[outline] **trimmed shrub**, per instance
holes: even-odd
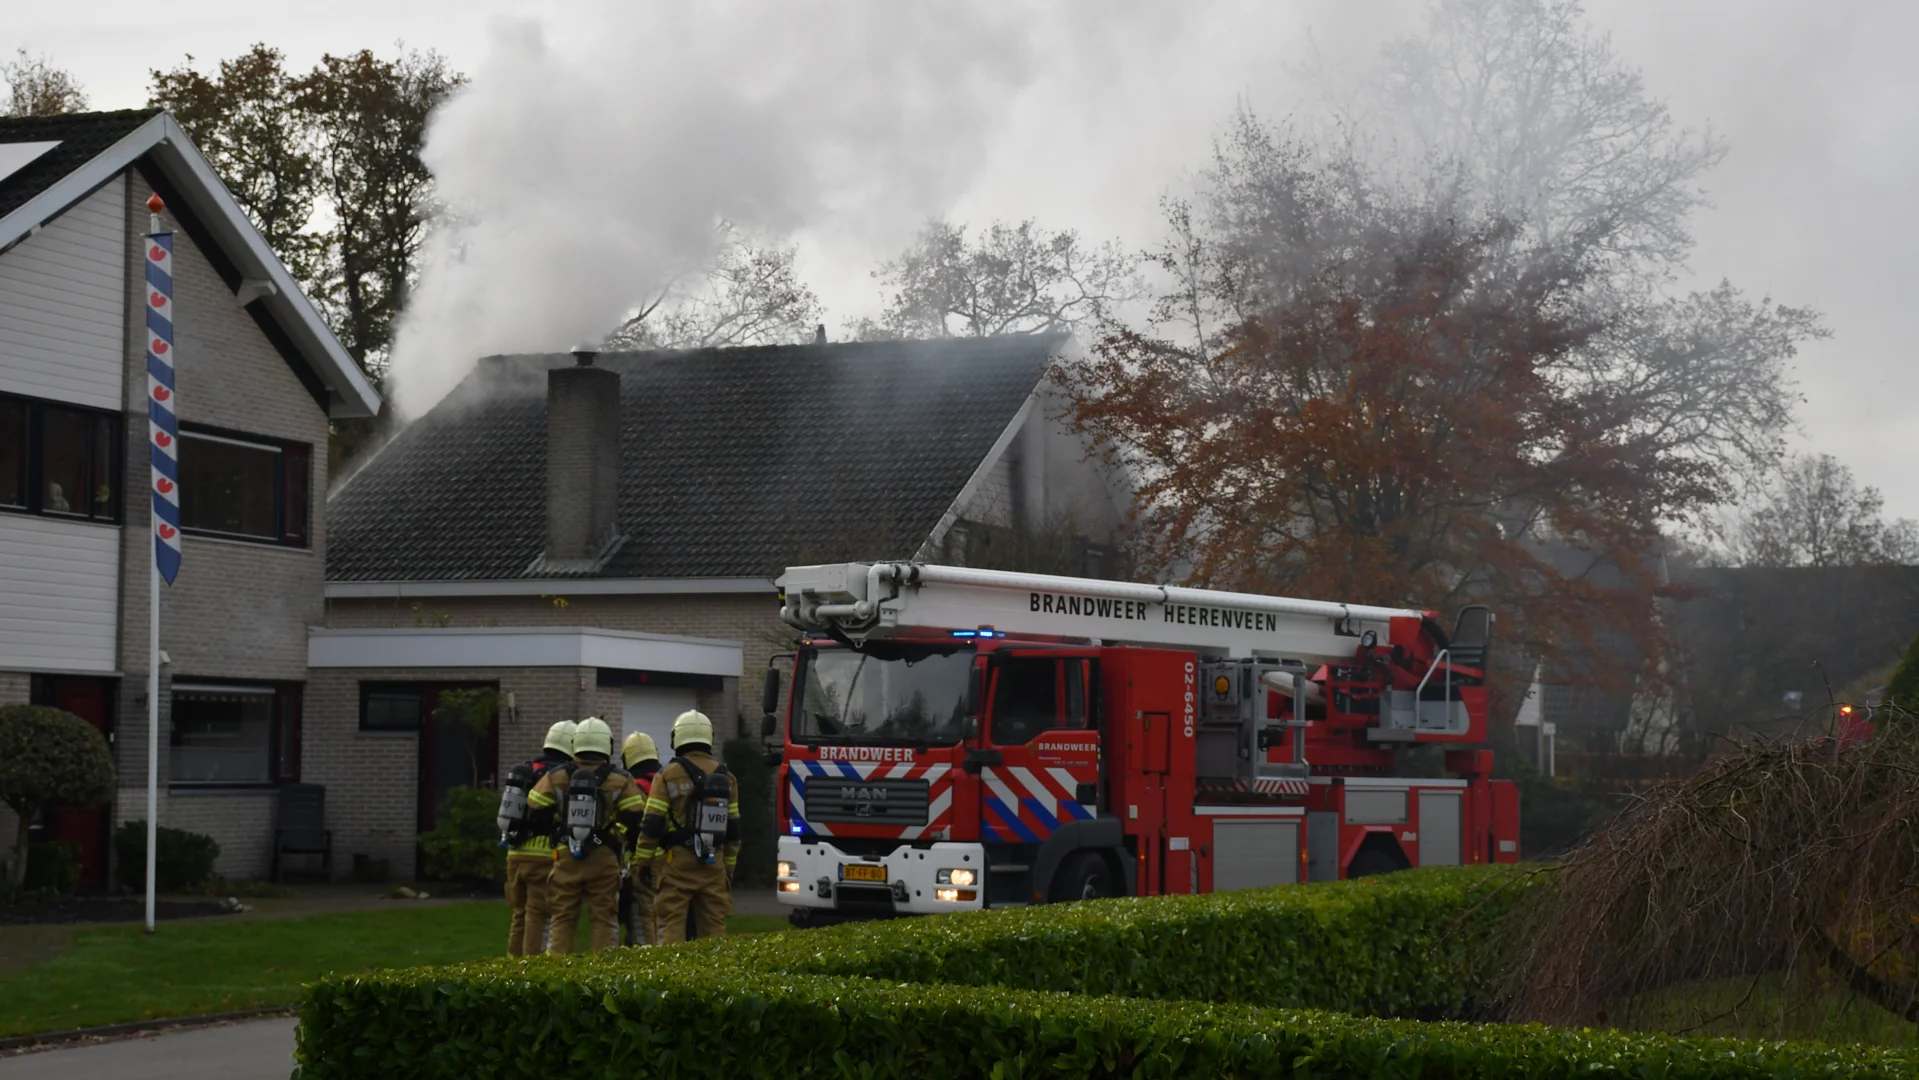
[[[1356,1011],[1419,1013],[1463,1007],[1468,996],[1445,990],[1446,979],[1480,982],[1470,948],[1444,938],[1474,920],[1494,924],[1523,875],[1477,869],[1415,872],[1367,881],[1149,901],[1113,901],[852,926],[802,933],[710,939],[685,946],[327,977],[311,987],[301,1013],[297,1054],[303,1080],[369,1075],[535,1077],[582,1067],[593,1076],[706,1077],[1203,1077],[1456,1077],[1865,1078],[1909,1075],[1919,1060],[1893,1051],[1494,1025],[1373,1018],[1299,1008],[1338,1000]],[[1035,987],[1074,982],[1067,994]],[[1311,970],[1371,966],[1358,973]]]
[[[18,854],[11,867],[12,885],[21,885],[31,860],[28,834],[30,822],[42,807],[80,809],[103,804],[111,798],[115,782],[112,754],[101,732],[74,714],[50,707],[17,704],[0,706],[0,799],[17,813],[17,834],[12,846]]]
[[[81,845],[74,841],[52,841],[31,844],[26,869],[26,876],[20,888],[23,892],[62,897],[71,895],[78,885],[81,868]]]
[[[156,890],[160,892],[196,892],[205,887],[213,878],[221,846],[210,836],[161,826],[157,829],[156,862]],[[118,877],[124,889],[144,892],[145,887],[146,823],[143,819],[124,822],[114,833],[114,843],[119,869]]]
[[[425,858],[423,877],[432,880],[468,882],[504,882],[506,853],[500,846],[500,832],[496,821],[501,794],[490,789],[464,786],[451,789],[446,802],[440,809],[434,829],[419,836],[418,840]]]

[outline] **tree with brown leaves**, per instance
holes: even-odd
[[[1447,608],[1471,601],[1492,604],[1503,636],[1528,657],[1625,656],[1607,675],[1631,683],[1658,654],[1661,524],[1695,515],[1726,496],[1748,423],[1767,418],[1765,401],[1674,393],[1684,371],[1700,391],[1744,365],[1748,380],[1776,369],[1795,341],[1817,328],[1808,314],[1723,294],[1717,302],[1739,314],[1680,341],[1686,311],[1587,303],[1603,236],[1545,244],[1500,217],[1455,219],[1451,207],[1410,198],[1374,182],[1355,159],[1326,156],[1244,117],[1225,142],[1201,210],[1172,205],[1173,237],[1159,257],[1168,287],[1148,330],[1112,332],[1085,362],[1055,372],[1072,399],[1071,420],[1122,458],[1137,477],[1143,563],[1163,574],[1200,584],[1361,602]]]

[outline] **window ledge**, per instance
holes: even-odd
[[[183,538],[200,543],[209,543],[239,547],[256,550],[282,551],[290,554],[311,555],[313,551],[312,545],[297,546],[264,539],[254,540],[221,535],[216,535],[183,529],[182,534]]]
[[[420,732],[416,730],[393,731],[377,730],[356,730],[354,734],[356,738],[382,740],[415,739],[419,737]]]
[[[114,520],[91,518],[67,514],[39,512],[22,507],[6,505],[0,505],[0,514],[31,518],[38,520],[68,524],[102,527],[118,530],[122,527],[122,522]]]
[[[168,784],[168,796],[237,796],[270,794],[277,790],[281,785],[271,782],[256,782],[241,784],[215,785],[185,784]]]

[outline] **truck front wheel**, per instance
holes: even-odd
[[[1092,851],[1081,851],[1069,858],[1060,869],[1053,881],[1050,898],[1051,902],[1065,902],[1113,897],[1119,895],[1117,879],[1108,863],[1099,853]]]

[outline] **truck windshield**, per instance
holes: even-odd
[[[874,644],[863,650],[823,649],[803,653],[796,688],[800,700],[794,716],[791,735],[794,742],[887,743],[948,746],[961,740],[973,651],[970,647],[887,646]]]

